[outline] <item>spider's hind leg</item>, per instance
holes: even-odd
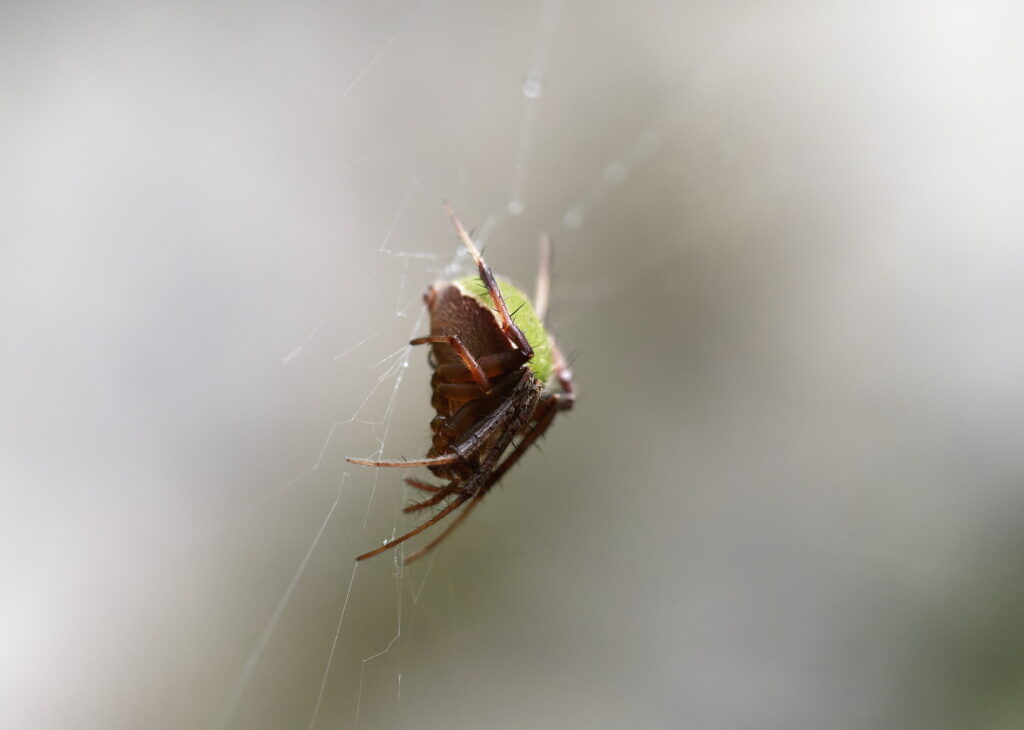
[[[444,486],[435,486],[415,478],[410,477],[403,480],[408,485],[425,492],[435,493],[444,489]]]
[[[402,511],[408,513],[419,511],[436,505],[446,500],[453,494],[458,493],[458,490],[454,483],[438,489],[432,496],[404,507]]]
[[[398,545],[413,537],[441,520],[469,499],[469,495],[461,495],[431,518],[403,535],[397,538],[388,541],[379,547],[373,550],[356,557],[356,561],[361,561],[377,555]]]

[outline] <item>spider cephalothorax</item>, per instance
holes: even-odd
[[[425,466],[445,484],[435,485],[411,478],[405,480],[408,485],[432,495],[403,509],[407,513],[442,505],[440,511],[414,529],[356,558],[361,561],[391,548],[422,532],[468,502],[467,506],[440,535],[404,562],[412,562],[437,545],[459,524],[520,457],[549,427],[558,411],[572,408],[575,398],[571,374],[557,346],[543,326],[549,285],[549,247],[545,245],[538,280],[536,310],[521,291],[505,280],[497,280],[451,208],[447,209],[460,237],[476,263],[478,276],[434,284],[424,296],[431,320],[431,335],[411,340],[412,345],[431,344],[432,404],[437,414],[432,421],[433,443],[426,457],[420,460],[386,461],[347,458],[352,463],[381,467]],[[559,392],[545,390],[552,375],[559,382]],[[505,456],[517,436],[520,442]]]

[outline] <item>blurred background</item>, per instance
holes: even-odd
[[[1017,728],[1024,724],[1024,337],[1023,12],[1014,2],[488,2],[382,2],[13,4],[0,11],[0,400],[1,710],[4,728]],[[391,553],[355,566],[352,557],[417,524],[403,515],[405,473],[350,466],[343,456],[416,457],[429,445],[429,365],[403,344],[426,329],[420,298],[428,283],[466,270],[441,201],[448,200],[476,232],[494,269],[532,287],[538,235],[549,231],[556,247],[551,325],[574,362],[580,401],[433,558],[402,570]]]

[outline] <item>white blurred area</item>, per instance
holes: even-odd
[[[548,3],[431,2],[6,4],[0,12],[0,647],[0,726],[7,728],[992,728],[1022,727],[1024,699],[1024,285],[1024,11],[1014,2]],[[351,557],[416,524],[401,515],[403,474],[348,466],[344,455],[418,456],[428,445],[429,372],[423,352],[383,362],[421,329],[419,294],[457,254],[442,199],[485,237],[494,269],[528,284],[534,277],[537,235],[549,230],[557,246],[551,323],[574,360],[580,403],[431,560],[398,572],[390,555],[355,566]]]

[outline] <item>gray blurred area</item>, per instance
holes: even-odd
[[[1014,2],[401,2],[5,4],[0,16],[0,720],[2,728],[692,728],[715,730],[1024,727],[1024,206],[1024,14]],[[417,457],[429,445],[429,370],[424,351],[402,352],[404,342],[425,330],[419,296],[429,283],[466,264],[440,204],[446,199],[481,237],[495,270],[532,286],[538,234],[550,231],[556,247],[551,326],[574,361],[580,401],[432,559],[400,571],[391,553],[355,566],[352,557],[417,524],[401,514],[406,472],[350,466],[343,456]]]

